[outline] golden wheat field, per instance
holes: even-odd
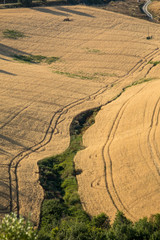
[[[84,208],[91,216],[105,211],[113,220],[116,210],[121,210],[132,220],[155,213],[160,212],[160,195],[159,191],[160,175],[160,151],[159,122],[160,96],[159,85],[160,65],[154,63],[160,61],[160,25],[91,7],[78,5],[72,6],[42,7],[0,10],[0,133],[0,212],[1,216],[10,211],[17,211],[25,216],[31,215],[31,219],[38,224],[41,204],[43,197],[43,191],[39,183],[39,179],[37,163],[42,158],[63,152],[69,146],[69,127],[73,117],[85,110],[99,106],[103,106],[96,117],[95,124],[85,132],[83,141],[86,148],[77,154],[75,160],[75,168],[82,169],[82,173],[77,176],[80,197]],[[50,64],[43,62],[38,64],[21,62],[15,59],[15,55],[24,55],[29,56],[29,54],[50,57],[58,57],[57,61]],[[6,38],[4,34],[5,30],[14,30],[23,33],[23,37],[16,39]],[[148,29],[153,38],[147,41]]]

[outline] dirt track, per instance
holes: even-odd
[[[158,57],[160,53],[159,49],[160,27],[154,24],[114,13],[82,6],[75,6],[71,7],[60,7],[0,10],[0,24],[1,28],[0,39],[0,90],[1,94],[0,139],[1,164],[0,181],[0,211],[2,215],[13,210],[25,215],[32,214],[32,220],[38,222],[41,202],[43,198],[43,192],[39,184],[38,177],[37,161],[43,158],[65,150],[69,142],[69,126],[74,116],[84,110],[97,106],[105,104],[120,93],[123,87],[148,75],[152,70],[152,65],[147,63],[152,59]],[[106,207],[111,200],[94,188],[93,192],[92,182],[99,176],[104,175],[103,171],[104,165],[101,160],[93,161],[91,166],[88,160],[86,165],[79,161],[84,159],[86,164],[86,159],[83,153],[87,154],[87,160],[90,153],[89,147],[79,153],[76,158],[76,164],[84,170],[78,179],[81,198],[85,205],[88,212],[92,214],[104,211],[113,218],[115,207]],[[16,62],[13,58],[12,54],[29,54],[60,57],[59,61],[51,65],[43,64],[28,64]],[[3,38],[2,31],[6,29],[13,29],[23,32],[27,37],[16,40]],[[106,141],[106,135],[101,137],[96,136],[94,143],[95,147],[94,151],[100,150]],[[109,123],[108,118],[100,119],[98,126],[104,124],[109,131],[112,123],[111,113]],[[148,25],[154,37],[151,41],[146,40]],[[113,191],[113,198],[117,198],[110,175],[109,191]],[[124,195],[121,201],[115,200],[118,207],[123,209]],[[82,187],[92,195],[92,200],[87,198],[86,192],[81,192]],[[101,200],[101,204],[98,203],[97,194]],[[68,16],[71,21],[63,21]],[[102,144],[95,143],[98,138]],[[134,88],[139,90],[143,85]],[[87,180],[90,185],[85,186]],[[108,140],[115,143],[112,138]],[[66,73],[70,72],[70,78]],[[115,109],[113,116],[117,114]],[[60,71],[61,74],[54,73]],[[104,152],[108,148],[104,147]]]

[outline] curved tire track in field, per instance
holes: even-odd
[[[159,103],[160,105],[160,97],[159,97],[154,106],[152,114],[151,121],[147,137],[147,142],[150,153],[151,159],[155,168],[155,169],[159,176],[160,176],[160,167],[159,163],[160,159],[160,153],[158,149],[156,140],[155,135],[157,128],[159,120],[160,108]],[[158,188],[154,191],[152,191],[140,197],[134,201],[129,205],[130,210],[131,209],[140,201],[146,199],[150,196],[156,195],[159,190],[160,192],[160,189]],[[146,159],[143,154],[143,152],[140,146],[140,142],[139,144],[141,155],[143,158],[148,167],[152,173],[157,183],[157,185],[160,185],[160,181],[155,173],[155,171],[153,171],[146,160]],[[157,158],[157,162],[156,160]]]
[[[133,207],[134,207],[141,201],[148,198],[149,197],[153,196],[153,195],[157,194],[158,190],[160,193],[160,189],[158,188],[154,191],[150,191],[152,192],[146,193],[146,194],[142,196],[137,198],[136,200],[132,201],[130,205],[128,207],[129,209],[133,209]],[[159,179],[157,177],[155,173],[148,163],[145,157],[144,156],[143,152],[141,148],[141,144],[139,142],[140,152],[142,157],[145,162],[145,163],[150,171],[150,173],[151,171],[156,181],[157,185],[160,185]]]
[[[129,73],[133,73],[138,70],[141,71],[145,68],[144,67],[148,64],[148,61],[151,61],[153,58],[154,57],[159,53],[159,49],[158,47],[150,53],[148,54],[134,66],[129,72]]]
[[[110,148],[117,130],[119,124],[125,110],[127,106],[132,99],[137,94],[144,88],[143,86],[135,95],[131,97],[122,105],[117,114],[114,120],[107,139],[102,149],[102,156],[104,167],[104,175],[106,188],[110,198],[114,206],[118,211],[119,209],[116,201],[112,195],[108,183],[107,178],[108,180],[107,171],[107,161],[105,156],[104,153],[105,148],[107,148],[107,152],[109,161],[109,167],[110,175],[112,186],[114,190],[115,195],[118,200],[119,203],[124,210],[134,219],[136,218],[130,213],[128,208],[125,206],[120,197],[116,189],[116,187],[114,183],[112,167],[112,161],[110,153]],[[158,53],[159,55],[159,49],[157,48],[152,52],[146,55],[144,59],[139,61],[129,72],[131,74],[132,74],[138,71],[138,72],[143,70],[150,60],[151,61]],[[159,175],[160,175],[160,169],[154,161],[154,164],[157,170]],[[155,146],[155,137],[154,137],[153,141],[154,143],[154,147],[155,147],[157,155],[159,154],[160,157],[160,153],[157,153],[158,152],[156,147]],[[145,78],[149,72],[153,67],[153,65],[147,72],[145,75]],[[158,118],[159,114],[156,117],[157,120],[156,125],[157,127]],[[153,118],[154,118],[155,110],[154,109],[152,120]],[[151,125],[154,125],[153,124],[153,119],[151,123]],[[150,147],[151,145],[151,141],[149,141]],[[155,108],[156,108],[158,103],[157,102]],[[158,101],[159,103],[160,99],[158,99]],[[158,114],[160,111],[160,108],[159,110]],[[120,96],[122,93],[119,95]],[[150,131],[149,134],[150,136]],[[152,126],[151,127],[152,130]],[[155,135],[155,131],[154,134]]]
[[[155,104],[153,111],[152,118],[151,117],[151,122],[148,134],[148,136],[147,140],[150,152],[151,158],[158,174],[160,177],[160,154],[157,146],[155,137],[156,131],[158,124],[159,120],[160,108],[160,97],[159,97]]]
[[[118,80],[113,81],[112,85],[113,84],[118,83],[122,81],[127,77],[130,75],[131,75],[137,72],[137,73],[142,71],[147,65],[149,61],[153,61],[151,60],[159,54],[159,49],[158,47],[151,52],[145,56],[134,65],[133,68],[130,69],[127,74],[123,75],[122,77],[117,79]],[[145,78],[147,75],[154,66],[151,66],[151,67],[146,73],[144,76]]]
[[[102,156],[104,167],[104,171],[105,183],[107,191],[111,199],[114,206],[118,211],[119,209],[119,207],[118,206],[120,203],[121,208],[127,212],[134,220],[135,218],[129,211],[122,201],[119,195],[115,185],[114,183],[112,165],[112,159],[110,153],[110,148],[115,136],[117,130],[122,117],[124,113],[127,106],[130,102],[137,94],[143,90],[145,86],[143,86],[136,94],[132,96],[123,103],[123,105],[122,105],[117,113],[112,125],[106,141],[102,149]],[[108,184],[108,180],[109,176],[111,179],[111,184],[114,191],[114,193],[117,199],[111,194],[110,186]],[[107,153],[109,162],[107,167],[107,157],[106,157],[104,152],[107,147]],[[109,171],[109,175],[108,177],[107,170]],[[118,201],[118,204],[117,203]]]

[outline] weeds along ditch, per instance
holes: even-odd
[[[48,57],[40,55],[16,55],[16,53],[13,57],[14,60],[25,63],[43,63],[50,64],[59,60],[59,58],[57,57]]]
[[[25,36],[22,32],[15,30],[11,30],[7,29],[3,31],[3,36],[6,38],[13,39],[17,39],[25,37]]]
[[[78,187],[76,179],[76,175],[81,174],[81,169],[75,170],[73,160],[76,153],[80,150],[84,148],[82,141],[82,136],[85,131],[94,123],[95,117],[98,112],[101,108],[97,108],[90,110],[86,111],[80,114],[74,118],[70,126],[70,144],[67,150],[61,154],[38,161],[39,171],[39,175],[40,183],[44,190],[44,200],[42,204],[41,213],[40,224],[39,228],[40,230],[40,234],[44,235],[44,232],[50,232],[53,228],[58,226],[63,222],[66,220],[77,219],[81,221],[89,221],[89,217],[85,211],[82,208],[80,200],[78,193]]]

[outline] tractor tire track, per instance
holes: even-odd
[[[115,80],[112,84],[115,84],[116,82],[116,84],[123,81],[127,77],[130,75],[131,75],[137,72],[137,73],[142,71],[147,65],[149,61],[150,61],[156,56],[159,54],[159,48],[154,49],[152,52],[151,52],[138,61],[133,67],[133,68],[130,69],[127,74],[123,75],[122,77]],[[151,69],[144,75],[145,78]]]
[[[138,197],[137,199],[133,201],[129,204],[128,208],[131,209],[137,205],[137,204],[143,200],[153,196],[157,194],[157,192],[160,192],[159,186],[156,190],[149,192],[148,192],[142,196]],[[144,156],[143,151],[142,151],[140,142],[139,141],[139,146],[141,155],[145,163],[150,171],[154,177],[155,181],[156,181],[157,185],[160,185],[159,177],[158,179],[156,175],[155,174],[155,173],[148,163],[145,157]]]
[[[148,64],[148,61],[151,61],[153,58],[154,57],[159,53],[159,48],[154,49],[152,52],[151,52],[145,56],[144,57],[144,58],[139,61],[128,73],[132,73],[131,74],[138,70],[140,71],[144,69],[143,68]]]
[[[111,179],[111,184],[114,191],[114,193],[118,201],[118,202],[125,211],[134,219],[136,218],[130,213],[128,209],[124,204],[121,199],[117,191],[114,181],[113,177],[112,160],[110,152],[110,148],[115,136],[117,130],[122,117],[125,111],[127,106],[134,97],[146,87],[144,85],[139,91],[128,99],[120,108],[115,117],[106,141],[102,149],[102,157],[104,166],[104,170],[105,182],[106,188],[109,195],[115,208],[118,210],[119,210],[119,208],[116,202],[116,200],[114,196],[112,196],[110,188],[108,184],[108,177],[112,178]],[[104,153],[106,148],[107,148],[107,153],[109,161],[109,167],[107,167],[107,161]],[[107,174],[107,170],[109,170],[109,174]]]
[[[156,134],[158,126],[159,121],[160,109],[159,107],[157,115],[157,120],[155,124],[155,130],[153,134],[153,141],[154,147],[156,150],[157,156],[159,161],[160,159],[160,152],[159,152],[157,143],[156,138]]]
[[[159,107],[160,101],[160,97],[159,97],[155,104],[152,115],[150,126],[149,128],[147,140],[150,152],[150,155],[157,172],[160,177],[160,164],[159,166],[160,155],[159,150],[158,150],[155,138],[155,135],[159,120],[160,106]]]

